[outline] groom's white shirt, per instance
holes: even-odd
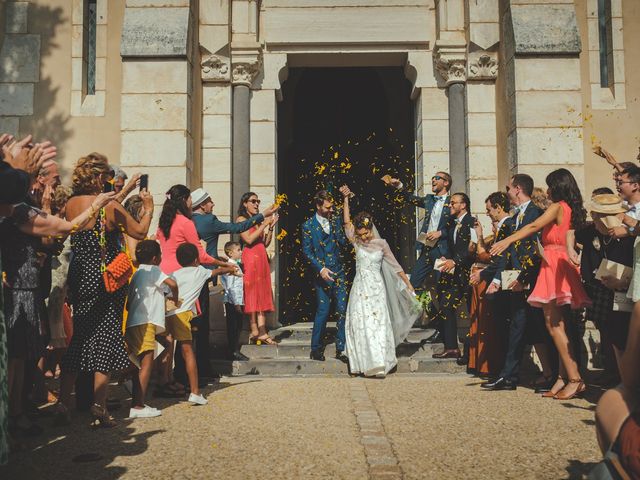
[[[323,217],[316,213],[316,218],[324,232],[329,235],[331,231],[330,223],[328,219],[324,217]]]

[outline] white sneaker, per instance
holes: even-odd
[[[190,393],[188,400],[190,402],[196,405],[204,405],[208,404],[208,402],[203,395],[197,395],[193,393]]]
[[[131,408],[130,411],[129,418],[149,418],[163,415],[161,411],[150,407],[145,405],[145,407],[141,409]]]

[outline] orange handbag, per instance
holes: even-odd
[[[101,225],[99,242],[101,249],[101,269],[106,291],[112,293],[127,285],[133,274],[133,266],[124,246],[125,242],[121,235],[120,242],[121,250],[112,261],[109,265],[105,265],[106,253],[106,222],[105,211],[103,207],[100,212],[100,219]]]

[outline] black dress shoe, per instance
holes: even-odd
[[[436,329],[436,332],[426,339],[425,339],[421,341],[421,345],[428,344],[432,344],[443,343],[443,341],[442,334],[438,331]]]
[[[469,360],[468,356],[463,355],[463,356],[457,359],[456,361],[457,365],[461,366],[465,366],[468,365]]]
[[[344,353],[343,351],[336,351],[336,354],[335,358],[340,361],[346,364],[348,364],[348,358]]]
[[[517,386],[515,383],[502,377],[500,377],[495,380],[491,381],[481,384],[481,388],[491,391],[506,390],[516,390]]]
[[[555,383],[555,379],[552,379],[551,381],[541,384],[536,385],[533,391],[537,394],[545,393],[549,392]]]
[[[233,352],[231,356],[231,360],[238,361],[248,361],[250,360],[249,357],[248,357],[239,351],[235,351],[237,352]]]
[[[316,350],[311,350],[310,355],[310,359],[320,361],[325,361],[325,357],[322,351]]]
[[[456,359],[460,358],[461,354],[459,349],[451,349],[447,350],[445,349],[444,351],[440,353],[436,353],[432,354],[432,358],[437,359],[450,359],[448,358]]]

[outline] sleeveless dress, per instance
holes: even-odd
[[[270,267],[267,253],[262,236],[251,245],[245,244],[242,253],[242,262],[244,269],[243,283],[244,289],[244,309],[245,313],[265,312],[270,312],[274,311],[271,284],[271,278]],[[251,232],[255,231],[259,227],[255,226],[248,231]]]
[[[554,222],[543,229],[541,237],[544,253],[536,284],[527,301],[535,307],[540,307],[555,300],[557,305],[568,305],[575,310],[591,305],[591,302],[583,286],[578,268],[568,258],[566,239],[566,235],[570,228],[571,218],[571,209],[565,201],[559,202],[563,212],[562,224],[558,225]]]
[[[114,293],[108,293],[105,288],[100,269],[101,261],[101,252],[99,243],[100,225],[97,221],[92,229],[78,232],[71,237],[72,249],[72,258],[69,266],[68,279],[69,292],[73,310],[73,335],[67,351],[62,360],[62,369],[71,372],[99,372],[106,373],[123,369],[130,366],[121,328],[124,306],[128,288],[126,284]],[[119,252],[120,231],[106,232],[106,253],[105,264],[109,264]]]

